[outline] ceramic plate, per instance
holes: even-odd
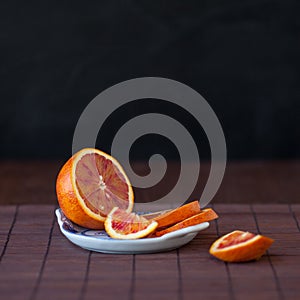
[[[156,238],[145,238],[133,240],[118,240],[109,237],[104,230],[90,230],[76,225],[66,218],[60,209],[56,209],[55,211],[61,232],[73,243],[85,249],[98,252],[120,254],[130,254],[151,253],[167,251],[175,249],[184,245],[191,241],[200,231],[208,228],[210,223],[206,222],[175,231]]]

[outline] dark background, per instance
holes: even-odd
[[[0,97],[1,101],[0,119],[1,141],[0,153],[2,158],[67,158],[71,153],[72,137],[78,118],[88,103],[103,90],[119,82],[133,78],[147,76],[167,77],[185,83],[204,96],[216,113],[224,129],[230,159],[291,159],[300,157],[299,101],[300,93],[300,1],[184,1],[180,0],[166,1],[9,1],[1,1],[0,15],[1,57],[0,79],[1,85]],[[129,118],[146,111],[162,111],[178,118],[191,132],[201,147],[204,135],[188,114],[165,107],[160,101],[149,100],[145,106],[130,105],[115,112],[103,130],[100,146],[103,150],[109,151],[113,133]],[[137,141],[133,157],[140,159],[157,150],[168,153],[172,157],[176,157],[176,152],[164,138],[149,136]],[[210,156],[207,145],[201,149],[204,156]]]

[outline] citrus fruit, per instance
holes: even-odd
[[[201,212],[199,201],[195,201],[191,202],[176,208],[154,218],[155,221],[158,222],[158,228],[170,226],[183,220]]]
[[[183,220],[184,221],[179,222],[174,225],[158,231],[154,233],[158,237],[159,237],[167,233],[175,231],[184,228],[213,220],[214,219],[218,218],[218,216],[214,210],[210,208],[208,208],[201,211],[201,212]]]
[[[256,260],[260,258],[266,251],[271,245],[274,241],[273,239],[260,235],[256,235],[252,233],[237,230],[223,236],[214,242],[211,247],[209,251],[212,255],[224,261],[229,262],[243,262],[247,261]]]
[[[73,155],[63,166],[58,175],[56,183],[56,190],[59,204],[65,216],[78,225],[92,229],[104,229],[104,222],[106,217],[113,207],[117,206],[128,212],[131,212],[134,200],[134,196],[131,184],[120,164],[111,156],[99,150],[91,148],[85,148]]]
[[[149,220],[132,212],[130,213],[120,208],[116,207],[111,210],[111,211],[108,215],[105,221],[105,229],[109,236],[116,239],[138,239],[144,237],[148,235],[155,230],[158,224],[156,221]]]

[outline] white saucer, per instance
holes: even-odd
[[[209,223],[207,222],[185,228],[166,234],[161,237],[151,238],[145,238],[133,240],[118,240],[109,237],[104,230],[90,230],[76,225],[66,218],[60,209],[56,209],[55,211],[61,232],[73,243],[85,249],[98,252],[116,254],[132,254],[151,253],[169,251],[181,247],[189,242],[201,231],[209,227]]]

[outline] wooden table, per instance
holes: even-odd
[[[86,251],[70,243],[60,232],[54,216],[55,205],[14,205],[0,206],[0,299],[9,299],[149,299],[261,299],[300,299],[300,205],[274,204],[255,204],[251,205],[227,204],[215,204],[214,208],[221,217],[216,221],[212,222],[210,227],[198,235],[192,242],[177,250],[164,253],[141,255],[111,255]],[[217,260],[209,255],[208,248],[217,237],[235,229],[239,229],[264,234],[276,240],[267,254],[260,261],[238,264],[228,264]]]
[[[300,203],[300,186],[299,182],[300,174],[300,160],[291,160],[289,161],[236,161],[227,163],[226,171],[220,188],[213,201],[215,203],[284,203]],[[57,203],[55,192],[55,181],[59,170],[65,162],[56,160],[0,160],[0,204],[55,204]],[[168,163],[169,177],[154,189],[144,190],[135,189],[136,199],[142,199],[149,201],[148,197],[156,197],[158,193],[161,195],[171,190],[176,181],[173,180],[174,176],[178,175],[179,167],[178,163]],[[210,164],[206,162],[201,162],[201,170],[198,182],[195,189],[192,193],[190,200],[198,199],[202,192],[205,185],[210,168]],[[147,168],[147,164],[142,162],[135,163],[136,170],[143,174]]]

